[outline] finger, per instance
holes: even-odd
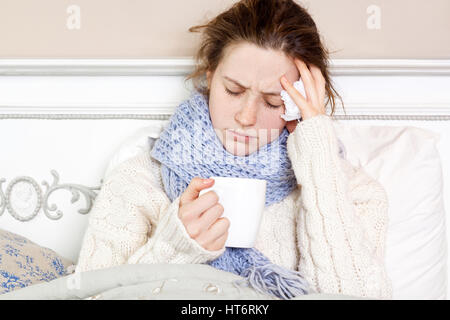
[[[312,103],[313,106],[318,106],[318,98],[317,91],[315,85],[314,80],[311,73],[306,64],[302,61],[296,58],[294,61],[301,74],[301,78],[304,84],[307,97]]]
[[[215,191],[212,190],[202,195],[192,202],[185,204],[183,208],[183,218],[185,221],[189,221],[197,219],[206,211],[218,203],[219,198]]]
[[[223,248],[224,248],[226,241],[228,237],[228,231],[216,239],[208,242],[205,242],[207,241],[202,239],[200,240],[196,239],[197,243],[198,243],[204,248],[207,250],[214,251],[220,250]]]
[[[228,231],[229,227],[229,220],[226,218],[219,218],[216,222],[212,224],[210,228],[206,232],[202,232],[195,240],[203,247],[214,242],[225,235]]]
[[[318,97],[322,107],[324,109],[325,95],[326,90],[325,88],[326,82],[324,77],[321,71],[317,66],[313,65],[311,65],[311,72],[313,76],[314,80],[316,84],[316,88],[318,93]],[[321,110],[324,111],[326,111],[325,110]]]
[[[206,234],[210,235],[211,236],[211,240],[215,240],[229,230],[230,222],[226,217],[223,217],[218,219],[211,226],[208,230]]]
[[[225,233],[214,241],[211,247],[213,247],[210,249],[214,251],[222,249],[225,245],[226,241],[228,237],[228,232]]]
[[[182,206],[193,201],[198,198],[200,191],[206,188],[210,187],[214,184],[214,180],[208,183],[202,183],[208,181],[208,179],[203,179],[198,177],[194,177],[191,181],[183,193],[180,198],[180,206]]]
[[[203,230],[208,230],[217,219],[221,217],[224,211],[224,208],[219,202],[212,207],[205,211],[201,216],[199,220],[200,225],[202,226]]]

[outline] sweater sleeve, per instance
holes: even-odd
[[[293,133],[289,136],[287,144],[288,152],[301,192],[298,200],[300,211],[296,218],[297,233],[297,243],[300,255],[297,269],[303,272],[314,291],[322,293],[334,293],[365,297],[387,299],[391,298],[391,284],[385,269],[384,258],[384,247],[387,224],[388,199],[384,188],[375,180],[366,174],[362,168],[355,168],[346,160],[339,156],[338,142],[330,116],[321,114],[303,121],[299,123]]]
[[[190,237],[178,216],[179,197],[171,203],[164,191],[158,185],[156,178],[152,173],[150,157],[147,152],[143,152],[121,163],[111,172],[107,175],[91,210],[78,259],[76,272],[112,267],[118,265],[129,263],[203,263],[216,258],[225,250],[211,251],[206,250]]]

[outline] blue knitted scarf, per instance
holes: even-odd
[[[286,143],[289,133],[285,127],[281,135],[275,140],[267,144],[251,154],[246,156],[236,156],[228,152],[224,147],[216,134],[211,122],[208,103],[205,96],[195,90],[190,98],[180,104],[171,118],[168,125],[155,142],[150,154],[161,163],[162,179],[166,193],[172,201],[182,194],[194,177],[208,178],[212,176],[265,179],[267,182],[265,207],[281,201],[298,185],[287,153]],[[258,291],[269,294],[282,299],[288,299],[307,293],[308,286],[301,273],[272,263],[271,261],[255,248],[240,248],[226,247],[225,251],[220,257],[207,263],[218,269],[230,272],[242,276],[244,280],[237,283],[251,286]]]

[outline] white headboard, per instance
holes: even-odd
[[[109,160],[122,142],[141,128],[167,120],[180,102],[189,96],[190,83],[185,86],[184,77],[193,67],[193,59],[124,60],[0,60],[0,146],[1,150],[0,171],[0,227],[23,235],[40,244],[48,247],[76,262],[89,212]],[[443,162],[446,208],[450,211],[450,60],[333,60],[332,65],[333,79],[344,99],[347,117],[343,116],[342,108],[338,107],[336,118],[342,121],[379,125],[413,125],[441,133],[439,148]]]

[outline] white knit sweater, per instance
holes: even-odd
[[[265,208],[255,247],[275,263],[289,268],[302,271],[314,291],[322,293],[338,293],[357,296],[389,299],[392,295],[391,284],[386,272],[384,261],[384,250],[387,221],[388,200],[384,188],[361,168],[355,168],[346,160],[339,156],[338,144],[331,117],[324,115],[319,115],[300,122],[287,140],[287,149],[299,186],[281,202],[273,204]],[[178,217],[179,197],[171,202],[165,193],[162,181],[159,162],[146,151],[120,163],[104,178],[104,182],[91,211],[78,262],[76,272],[104,268],[127,263],[204,263],[220,256],[226,250],[208,251],[191,238]]]

